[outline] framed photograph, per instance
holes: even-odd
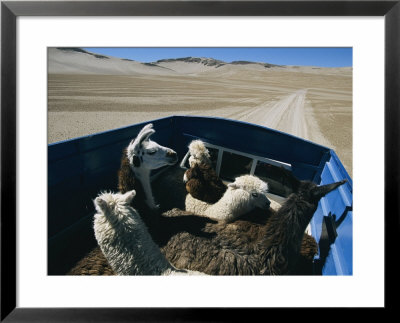
[[[101,1],[45,2],[3,1],[1,7],[2,40],[1,167],[1,320],[13,322],[34,320],[45,321],[171,321],[234,320],[237,314],[252,315],[270,308],[334,307],[391,308],[388,284],[391,254],[396,252],[391,237],[398,233],[398,189],[399,27],[400,4],[396,1]],[[241,274],[188,266],[211,275],[166,277],[141,268],[134,276],[124,276],[128,271],[118,272],[102,243],[97,220],[93,223],[94,208],[105,220],[120,198],[132,200],[137,192],[131,193],[120,169],[121,153],[126,147],[128,168],[141,178],[146,210],[157,210],[168,204],[172,210],[177,195],[158,179],[162,192],[154,201],[144,178],[169,178],[164,166],[179,159],[179,179],[193,165],[193,153],[187,145],[195,139],[202,139],[217,174],[232,191],[240,187],[237,175],[245,173],[269,182],[268,207],[281,203],[299,189],[298,179],[314,181],[322,187],[336,181],[342,187],[319,203],[313,192],[307,205],[315,205],[306,232],[319,243],[319,256],[312,259],[312,274],[302,271],[294,276],[274,276],[271,261],[253,277],[248,266]],[[182,235],[173,246],[164,242],[162,251],[168,255],[168,248],[189,252]],[[194,224],[184,217],[183,223],[192,223],[188,234],[199,235],[195,225],[213,227],[210,223]],[[146,161],[157,164],[140,174],[134,170]],[[325,66],[316,59],[333,57],[338,65]],[[92,249],[99,254],[96,265],[88,265]],[[124,195],[108,195],[104,192],[118,187]],[[297,124],[308,124],[320,130],[311,132]],[[252,189],[252,205],[262,198]],[[182,261],[167,257],[177,269]],[[153,238],[152,220],[145,221]],[[93,224],[101,251],[92,236]],[[150,156],[163,154],[163,163]],[[242,256],[231,254],[236,265]],[[165,221],[163,235],[170,229]]]

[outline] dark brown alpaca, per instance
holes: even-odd
[[[217,175],[215,171],[211,165],[203,163],[195,163],[191,168],[186,171],[184,177],[186,184],[186,188],[187,192],[197,199],[211,204],[216,203],[223,195],[227,189],[227,187]]]
[[[97,247],[91,251],[74,266],[66,275],[102,275],[106,276],[115,275],[115,274],[111,267],[108,263],[105,257],[100,248],[101,247]]]

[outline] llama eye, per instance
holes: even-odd
[[[152,155],[156,153],[156,151],[148,151],[147,154]]]
[[[256,193],[252,193],[253,198],[254,197],[258,197],[258,194]]]

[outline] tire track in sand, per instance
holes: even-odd
[[[274,103],[267,102],[260,105],[240,119],[244,121],[258,124],[294,135],[306,139],[310,140],[305,115],[305,101],[307,90],[305,89],[301,89],[289,95]]]

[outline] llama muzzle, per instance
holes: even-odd
[[[341,181],[333,183],[320,186],[319,186],[316,188],[314,193],[316,197],[321,198],[330,192],[334,190],[340,186],[347,182],[347,180],[346,179]]]

